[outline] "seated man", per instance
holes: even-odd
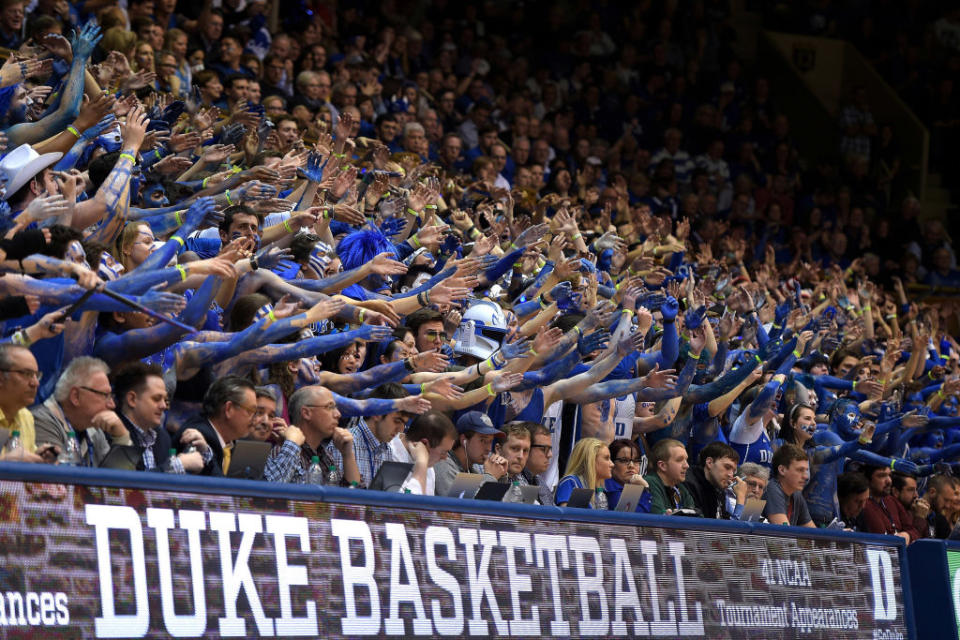
[[[763,498],[767,501],[762,515],[772,524],[787,524],[795,526],[815,527],[802,492],[809,479],[809,463],[806,453],[802,448],[792,444],[783,444],[775,453],[772,460],[773,478],[767,487]]]
[[[159,365],[148,365],[139,361],[134,361],[113,372],[112,381],[114,392],[118,400],[120,417],[129,434],[132,444],[141,451],[136,469],[150,471],[169,471],[175,473],[198,473],[204,468],[204,459],[199,451],[178,454],[175,458],[170,458],[171,438],[167,430],[161,426],[168,406],[168,395]],[[199,432],[192,434],[195,440]]]
[[[654,472],[645,476],[652,498],[650,513],[670,515],[681,509],[696,509],[693,497],[684,483],[688,467],[686,447],[679,441],[668,437],[657,442],[651,450],[651,460]]]
[[[531,441],[530,430],[522,423],[511,423],[504,426],[503,431],[506,439],[495,444],[494,455],[488,456],[484,466],[484,482],[495,481],[493,482],[511,483],[515,481],[522,485],[528,485],[523,472],[527,462],[531,448]],[[504,501],[511,501],[515,502],[519,499],[508,491]]]
[[[951,533],[953,528],[948,518],[952,513],[960,491],[960,479],[950,475],[938,474],[931,477],[928,482],[925,497],[930,506],[930,512],[927,517],[928,536],[940,539],[947,539]]]
[[[40,375],[36,359],[28,349],[22,346],[11,344],[0,344],[0,431],[4,432],[5,439],[15,431],[19,432],[21,447],[20,451],[0,453],[0,460],[8,459],[25,462],[44,462],[43,458],[37,454],[34,419],[33,414],[26,408],[33,404],[39,384]],[[56,456],[55,446],[51,445],[45,448],[52,453],[51,463]]]
[[[891,469],[887,467],[870,466],[863,468],[863,473],[868,482],[870,495],[863,509],[863,519],[865,531],[902,537],[908,544],[923,536],[923,532],[915,527],[912,516],[896,498],[891,495],[892,488]]]
[[[725,493],[733,483],[740,455],[729,445],[718,441],[709,444],[700,451],[699,464],[688,470],[684,484],[692,496],[697,509],[707,518],[716,519],[730,519],[731,515],[727,510],[725,503]],[[743,486],[736,498],[736,504],[742,507],[745,501],[747,490],[746,483],[737,482]]]
[[[358,486],[362,481],[354,453],[354,437],[351,432],[338,426],[341,415],[331,392],[322,386],[307,386],[296,391],[289,399],[289,415],[292,423],[283,430],[283,444],[274,448],[265,466],[264,476],[267,481],[278,482],[305,483],[307,471],[312,463],[312,458],[316,456],[323,471],[324,484],[331,483],[332,479],[327,472],[332,467],[336,469],[337,485],[342,486]]]
[[[446,496],[458,473],[483,473],[484,465],[491,454],[494,438],[504,438],[503,432],[497,429],[487,414],[477,411],[470,411],[460,416],[457,422],[458,439],[446,458],[436,465],[436,495]]]
[[[917,482],[916,478],[908,474],[900,472],[894,472],[891,477],[892,483],[891,495],[897,499],[904,508],[908,515],[907,521],[908,527],[920,533],[920,537],[927,537],[928,532],[927,519],[930,509],[930,505],[926,500],[919,498]]]
[[[283,418],[278,415],[278,398],[276,388],[269,386],[258,386],[255,390],[257,401],[257,412],[249,438],[261,441],[282,442],[282,435],[287,426]]]
[[[201,474],[212,476],[225,476],[228,470],[234,441],[248,436],[257,411],[254,385],[249,380],[235,376],[225,376],[214,381],[204,395],[201,413],[187,420],[173,439],[175,447],[184,452],[194,446],[203,453],[205,443],[211,453],[205,456],[205,464]]]
[[[545,473],[549,467],[553,454],[552,435],[549,429],[540,423],[530,422],[518,422],[527,427],[531,434],[531,443],[526,465],[522,474],[527,484],[540,487],[538,501],[542,505],[553,505],[553,492],[544,484],[540,480],[541,474]]]
[[[837,477],[837,494],[840,514],[839,518],[844,524],[845,529],[852,531],[866,531],[862,515],[863,510],[869,496],[869,485],[862,473],[854,472],[846,472]]]
[[[114,398],[109,379],[109,368],[102,360],[82,355],[72,360],[58,379],[53,395],[43,403],[32,408],[38,442],[55,444],[62,451],[66,451],[68,438],[76,438],[79,449],[80,465],[94,467],[99,466],[108,453],[113,444],[131,445],[130,436],[120,417],[114,412],[115,407]]]
[[[727,489],[725,493],[725,507],[731,519],[740,520],[747,500],[751,499],[762,500],[769,480],[769,469],[759,464],[746,462],[741,465],[737,475],[739,479],[736,483]]]
[[[405,432],[398,435],[389,443],[395,461],[414,463],[414,467],[400,490],[420,495],[435,495],[436,480],[434,467],[440,461],[446,459],[455,441],[457,433],[453,423],[443,413],[432,411],[415,417]]]

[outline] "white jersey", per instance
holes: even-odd
[[[543,414],[542,423],[546,428],[550,430],[553,452],[548,469],[539,476],[540,484],[549,488],[550,492],[554,491],[559,480],[558,464],[561,436],[561,417],[563,406],[563,400],[553,403],[545,409]]]
[[[637,406],[635,393],[630,393],[625,396],[615,398],[614,418],[615,430],[614,439],[626,438],[627,439],[632,439],[633,424]]]

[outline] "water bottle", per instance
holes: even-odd
[[[163,471],[169,473],[175,473],[174,462],[177,458],[177,452],[175,448],[170,448],[168,453],[168,457],[164,464]]]
[[[327,470],[326,479],[326,484],[333,486],[336,486],[340,484],[340,475],[338,470],[335,465],[329,465]]]
[[[503,502],[522,503],[523,501],[523,496],[518,480],[513,480],[510,488],[509,488]]]
[[[604,489],[598,486],[595,491],[595,495],[594,508],[600,510],[608,510],[608,504]]]
[[[10,437],[4,446],[4,450],[6,459],[11,460],[18,458],[22,459],[23,455],[23,449],[19,430],[12,430]]]
[[[74,430],[67,433],[66,447],[58,458],[57,463],[61,465],[74,466],[79,466],[81,463],[81,457],[78,442]]]
[[[355,489],[359,488],[359,482],[355,481],[351,481],[349,487],[351,489]]]
[[[323,485],[323,471],[319,462],[319,456],[313,456],[311,460],[311,464],[307,471],[305,480],[306,484]]]

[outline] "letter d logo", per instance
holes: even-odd
[[[866,549],[867,557],[870,567],[875,620],[895,621],[897,612],[896,592],[893,577],[892,563],[888,552],[881,549]]]

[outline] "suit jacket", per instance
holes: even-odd
[[[154,471],[163,471],[165,463],[169,457],[169,452],[172,447],[171,441],[171,437],[168,431],[162,425],[156,429],[156,438],[152,448],[153,456],[155,463]],[[129,432],[132,445],[138,448],[140,455],[137,466],[137,470],[145,470],[143,458],[143,453],[146,448],[137,429],[129,419],[123,413],[118,411],[118,414]]]
[[[220,439],[216,431],[208,419],[198,414],[188,419],[181,427],[173,439],[175,448],[180,452],[184,452],[187,446],[180,442],[183,431],[192,428],[199,431],[209,446],[213,455],[211,460],[204,468],[200,475],[223,477],[225,475],[222,468],[223,460],[223,448],[220,443]]]

